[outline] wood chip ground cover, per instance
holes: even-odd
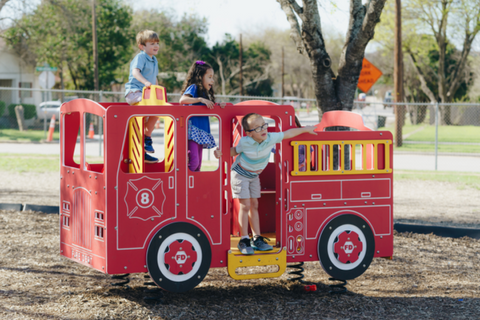
[[[59,256],[58,216],[34,212],[0,211],[0,319],[7,319],[233,319],[387,319],[476,319],[480,313],[480,241],[468,238],[457,239],[415,234],[395,234],[395,250],[393,260],[375,259],[369,269],[361,277],[348,282],[349,293],[335,296],[329,293],[331,283],[318,262],[305,264],[305,280],[317,283],[319,289],[315,292],[305,292],[302,283],[288,281],[289,276],[285,273],[281,278],[238,281],[229,278],[225,269],[211,269],[204,281],[194,290],[181,294],[165,293],[161,300],[155,303],[145,303],[144,296],[160,297],[159,293],[145,293],[143,274],[133,274],[127,288],[110,285],[119,281],[101,273],[63,258]]]

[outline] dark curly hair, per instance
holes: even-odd
[[[210,100],[215,103],[215,99],[213,87],[207,91],[203,86],[203,78],[205,74],[209,69],[214,69],[208,63],[201,61],[195,61],[189,70],[185,81],[182,88],[181,92],[182,96],[185,91],[190,85],[195,84],[201,97],[206,97]]]

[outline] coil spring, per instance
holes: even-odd
[[[337,281],[341,283],[334,284],[330,284],[329,287],[331,288],[330,293],[333,294],[342,294],[347,292],[347,287],[346,289],[347,282],[346,280],[342,280],[334,278],[329,278],[330,281]]]
[[[289,268],[296,269],[296,270],[288,272],[289,275],[294,275],[294,277],[290,278],[287,279],[290,281],[297,281],[303,284],[305,281],[303,280],[304,276],[303,271],[304,273],[304,267],[303,269],[304,263],[305,262],[299,262],[299,263],[292,265],[288,265],[287,267]]]
[[[118,282],[112,282],[111,285],[114,286],[123,286],[127,288],[131,288],[127,285],[130,281],[131,280],[127,277],[131,274],[128,273],[127,274],[113,275],[110,277],[115,280],[121,280]]]
[[[147,288],[142,292],[149,294],[156,294],[156,296],[152,296],[148,295],[143,297],[143,300],[148,303],[154,303],[158,302],[163,303],[162,297],[163,299],[164,295],[161,289],[152,281],[144,281],[143,285],[144,284]],[[151,279],[149,275],[147,273],[145,276],[144,274],[144,279]],[[155,286],[155,288],[148,288],[152,286]]]

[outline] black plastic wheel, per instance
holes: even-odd
[[[173,292],[185,292],[192,289],[200,283],[205,277],[211,265],[211,250],[209,242],[204,233],[197,226],[182,222],[169,224],[157,232],[150,243],[147,252],[147,267],[151,278],[158,286],[165,290]]]
[[[318,244],[318,251],[320,263],[327,274],[336,279],[343,280],[348,280],[356,278],[364,273],[368,268],[373,259],[375,248],[375,242],[372,230],[368,224],[360,217],[352,214],[346,214],[334,218],[328,223],[321,233]]]

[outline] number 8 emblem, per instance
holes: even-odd
[[[127,184],[127,188],[124,200],[127,208],[127,216],[130,218],[140,219],[145,221],[151,218],[163,216],[163,205],[165,201],[165,194],[163,190],[163,183],[161,179],[152,179],[148,177],[141,177],[143,178],[129,180]]]
[[[146,208],[150,207],[153,203],[154,199],[154,195],[152,191],[148,189],[142,189],[138,191],[137,196],[137,205],[142,208]]]

